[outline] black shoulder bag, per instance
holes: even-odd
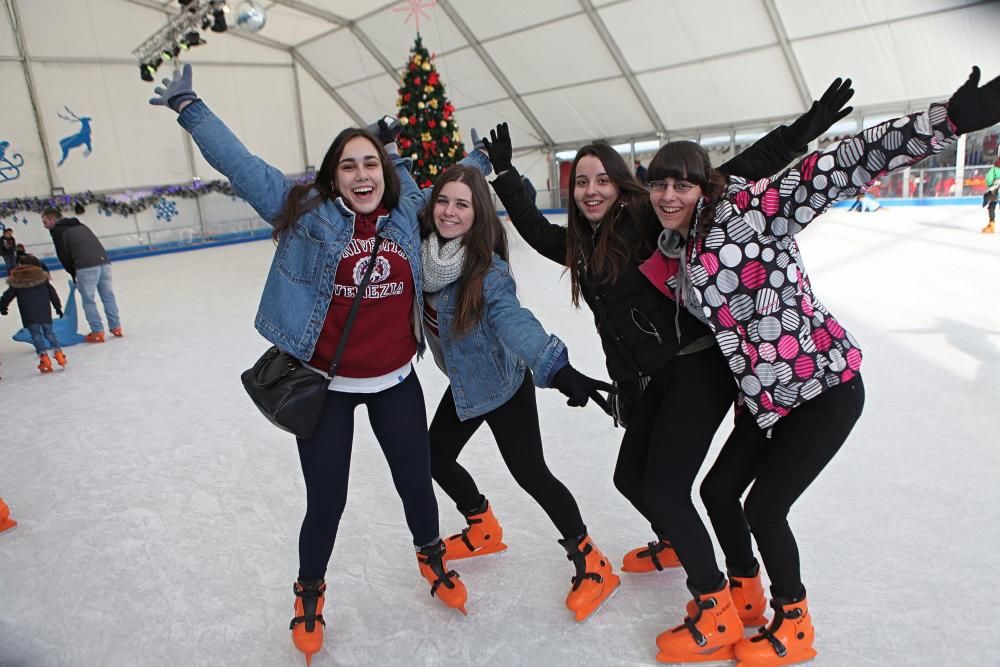
[[[240,374],[243,386],[258,409],[275,426],[302,439],[313,437],[318,429],[329,385],[335,374],[344,350],[363,295],[371,276],[382,237],[376,237],[375,244],[343,330],[327,376],[305,367],[300,360],[274,346],[268,349],[251,368]]]

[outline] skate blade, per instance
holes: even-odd
[[[738,661],[736,667],[782,667],[786,665],[793,665],[811,662],[817,655],[816,649],[811,648],[800,656],[781,658],[776,655],[772,658],[761,661],[749,662]]]
[[[507,545],[501,542],[496,544],[483,547],[476,551],[469,553],[460,553],[456,555],[446,552],[446,560],[451,561],[492,556],[498,556],[503,554],[508,549]]]
[[[16,526],[18,522],[12,519],[8,519],[0,523],[0,532],[3,532]]]
[[[612,574],[605,578],[612,587],[611,590],[603,595],[590,605],[583,609],[575,611],[576,622],[581,623],[585,622],[609,600],[617,593],[620,587],[620,578],[616,575]]]
[[[729,663],[735,658],[734,649],[734,644],[719,647],[719,648],[709,653],[700,654],[696,653],[680,654],[674,654],[660,650],[656,656],[657,662],[672,664],[695,663]]]

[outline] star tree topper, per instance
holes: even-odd
[[[431,17],[423,12],[424,9],[432,8],[436,5],[434,0],[406,0],[406,6],[397,7],[392,10],[395,12],[408,12],[404,22],[407,24],[411,17],[415,17],[415,22],[417,33],[420,33],[420,20],[421,16],[430,20]]]

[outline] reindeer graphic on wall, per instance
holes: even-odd
[[[65,106],[64,109],[69,113],[70,117],[65,116],[57,112],[57,115],[62,119],[71,122],[79,122],[81,125],[77,133],[62,139],[59,142],[62,153],[61,160],[57,163],[57,167],[62,165],[71,150],[82,145],[86,147],[83,153],[84,157],[88,156],[92,153],[90,117],[79,117]]]
[[[13,153],[8,158],[7,150],[10,146],[9,141],[0,141],[0,182],[15,180],[20,177],[21,173],[20,167],[24,165],[24,159],[20,153]]]

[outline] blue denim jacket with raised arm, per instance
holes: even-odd
[[[354,213],[339,199],[326,202],[300,217],[292,232],[283,234],[273,257],[255,319],[255,327],[262,336],[281,349],[302,360],[312,357],[332,296],[337,268],[343,250],[353,237]],[[199,100],[185,107],[178,117],[179,124],[188,131],[208,162],[231,182],[238,196],[248,202],[265,221],[273,225],[294,183],[281,172],[250,152],[204,102]],[[408,260],[414,280],[415,298],[412,322],[418,343],[418,355],[425,350],[421,317],[423,310],[423,277],[418,216],[426,200],[409,175],[409,160],[393,155],[392,160],[401,185],[400,200],[395,208],[377,221],[377,234],[400,245]],[[477,151],[465,163],[483,170],[482,162],[489,160]]]

